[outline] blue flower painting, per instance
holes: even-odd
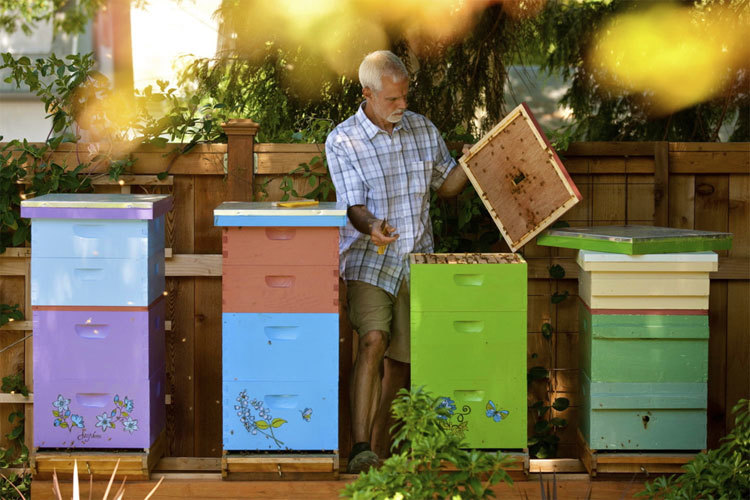
[[[115,424],[111,417],[106,412],[96,416],[97,420],[96,427],[100,427],[104,433],[108,428],[115,428]]]
[[[110,429],[114,429],[118,423],[122,424],[123,431],[132,433],[138,430],[138,420],[132,418],[130,414],[134,407],[134,401],[126,397],[121,400],[118,394],[113,399],[114,407],[111,411],[96,415],[97,422],[94,426],[100,428],[104,432]],[[59,394],[58,397],[52,404],[55,409],[52,413],[54,417],[53,426],[71,430],[75,428],[85,429],[84,417],[77,414],[73,414],[70,408],[71,400]]]
[[[58,397],[51,405],[55,408],[52,412],[54,417],[53,424],[55,427],[59,427],[63,429],[68,429],[69,433],[74,428],[85,428],[82,416],[72,413],[69,407],[71,400],[59,394]]]
[[[281,418],[273,418],[270,409],[266,408],[263,402],[254,398],[250,400],[246,390],[242,390],[236,399],[238,404],[234,406],[235,411],[246,430],[253,436],[260,435],[272,440],[280,448],[285,444],[277,438],[274,430],[279,428],[288,422]],[[301,413],[304,420],[309,421],[312,414],[312,409],[307,408]]]
[[[443,420],[448,420],[449,416],[452,416],[457,408],[454,400],[450,398],[446,397],[442,397],[439,403],[436,407],[436,409],[445,408],[448,412],[447,416],[443,414],[439,414],[438,417]]]

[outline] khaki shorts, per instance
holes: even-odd
[[[408,284],[403,280],[396,297],[381,288],[362,281],[347,281],[348,316],[353,328],[357,331],[360,336],[374,330],[387,332],[389,343],[385,355],[393,360],[410,363],[410,305]]]

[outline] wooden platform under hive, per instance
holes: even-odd
[[[630,453],[626,452],[594,450],[590,449],[582,433],[578,430],[576,442],[579,456],[587,472],[593,477],[599,474],[679,474],[684,472],[683,466],[695,458],[696,453],[665,452],[657,453]]]
[[[71,479],[76,462],[79,476],[88,479],[89,475],[98,480],[105,480],[110,478],[117,466],[115,477],[120,479],[126,477],[131,480],[149,480],[151,472],[166,450],[166,431],[163,430],[155,441],[150,447],[139,450],[38,450],[30,455],[30,468],[35,479],[43,480],[51,478],[55,471],[61,480]]]
[[[477,143],[459,161],[512,251],[516,251],[532,238],[580,201],[582,196],[572,181],[565,168],[526,105],[522,104],[517,107]]]
[[[232,453],[224,452],[221,461],[221,471],[223,479],[232,480],[286,481],[291,480],[324,480],[337,479],[339,475],[339,455],[337,451],[328,453],[309,454],[305,453],[270,453],[264,454]]]

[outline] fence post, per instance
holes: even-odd
[[[227,195],[229,201],[252,201],[254,189],[254,138],[259,128],[259,124],[250,119],[232,119],[222,125],[228,139],[227,150]]]
[[[655,225],[665,227],[669,226],[669,142],[663,141],[654,142],[655,146],[654,153],[655,158],[654,193]]]

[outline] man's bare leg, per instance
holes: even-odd
[[[384,372],[379,403],[373,422],[371,445],[372,449],[379,457],[384,458],[390,455],[391,440],[390,429],[394,424],[390,411],[391,405],[400,389],[409,387],[410,371],[410,364],[397,361],[385,356],[384,363]]]
[[[357,357],[353,367],[350,391],[352,430],[353,440],[356,450],[359,443],[370,443],[373,423],[381,392],[381,365],[386,347],[387,333],[374,329],[359,337]],[[369,459],[364,470],[375,464]],[[355,454],[354,452],[349,458],[351,464]],[[350,472],[360,472],[350,467]],[[378,457],[373,457],[373,462]]]

